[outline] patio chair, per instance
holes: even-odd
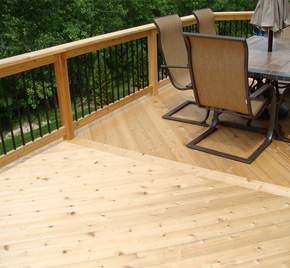
[[[181,90],[187,90],[192,89],[185,86],[190,83],[190,77],[188,67],[187,51],[183,34],[183,26],[181,20],[177,14],[172,15],[166,16],[153,19],[153,21],[156,26],[158,30],[158,39],[159,45],[164,63],[161,67],[167,69],[169,78],[172,84],[176,89]],[[162,116],[162,118],[204,126],[207,126],[206,121],[209,115],[209,111],[207,111],[205,116],[203,120],[199,121],[174,116],[176,113],[184,108],[188,105],[192,104],[196,104],[196,102],[192,100],[188,100],[183,103],[169,112]]]
[[[275,125],[276,99],[275,90],[273,86],[269,84],[265,84],[258,89],[253,93],[249,92],[248,71],[248,48],[245,38],[230,37],[215,35],[184,33],[185,38],[188,46],[188,56],[192,87],[197,105],[202,108],[214,111],[212,123],[207,131],[203,133],[186,145],[187,147],[231,159],[246,163],[250,163],[271,143]],[[246,118],[248,120],[253,120],[258,118],[270,103],[270,118],[268,128],[262,132],[267,132],[264,142],[247,158],[196,145],[201,141],[217,130],[216,126],[221,123],[219,116],[224,113]],[[259,129],[249,125],[227,121],[223,121],[221,125],[247,130],[261,132],[260,127]]]
[[[216,34],[215,21],[215,17],[211,9],[209,8],[205,8],[207,9],[202,9],[193,11],[193,15],[196,17],[197,23],[197,30],[199,33],[208,34]]]

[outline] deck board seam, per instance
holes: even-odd
[[[215,180],[227,183],[233,185],[247,188],[279,196],[286,197],[290,198],[290,188],[273,184],[268,183],[259,181],[250,181],[243,177],[212,170],[196,166],[178,162],[149,155],[142,153],[121,148],[106,144],[102,144],[98,142],[85,139],[81,137],[77,137],[68,142],[75,144],[114,154],[146,162],[157,164],[157,165],[181,171],[185,173],[192,174],[196,175],[204,179],[208,179]]]

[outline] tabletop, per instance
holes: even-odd
[[[261,78],[266,78],[271,80],[290,81],[290,39],[280,39],[274,38],[273,45],[273,51],[268,53],[268,38],[263,36],[253,36],[247,39],[249,54],[248,74],[250,77]]]

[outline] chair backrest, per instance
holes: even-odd
[[[172,15],[166,16],[153,19],[153,21],[156,26],[158,30],[158,40],[162,55],[164,64],[169,65],[187,66],[188,64],[187,51],[183,34],[183,26],[182,22],[180,18],[176,13]],[[190,83],[190,78],[188,69],[174,68],[169,68],[168,73],[170,80],[173,86],[179,89],[189,89],[185,86]]]
[[[220,35],[210,35],[202,34],[184,33],[188,46],[189,68],[196,102],[198,106],[215,108],[248,115],[252,115],[250,102],[248,98],[249,94],[248,77],[248,48],[245,38],[218,36]]]
[[[205,8],[207,9],[202,9],[193,11],[193,15],[196,17],[197,23],[197,29],[199,33],[208,34],[216,34],[215,21],[215,17],[211,9],[209,8]]]

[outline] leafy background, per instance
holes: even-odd
[[[198,1],[190,0],[94,0],[2,0],[0,2],[1,17],[0,22],[0,59],[48,47],[94,36],[118,30],[132,27],[153,22],[152,18],[175,13],[181,16],[189,15],[194,10],[209,7],[214,11],[235,11],[254,10],[258,0],[200,0]]]

